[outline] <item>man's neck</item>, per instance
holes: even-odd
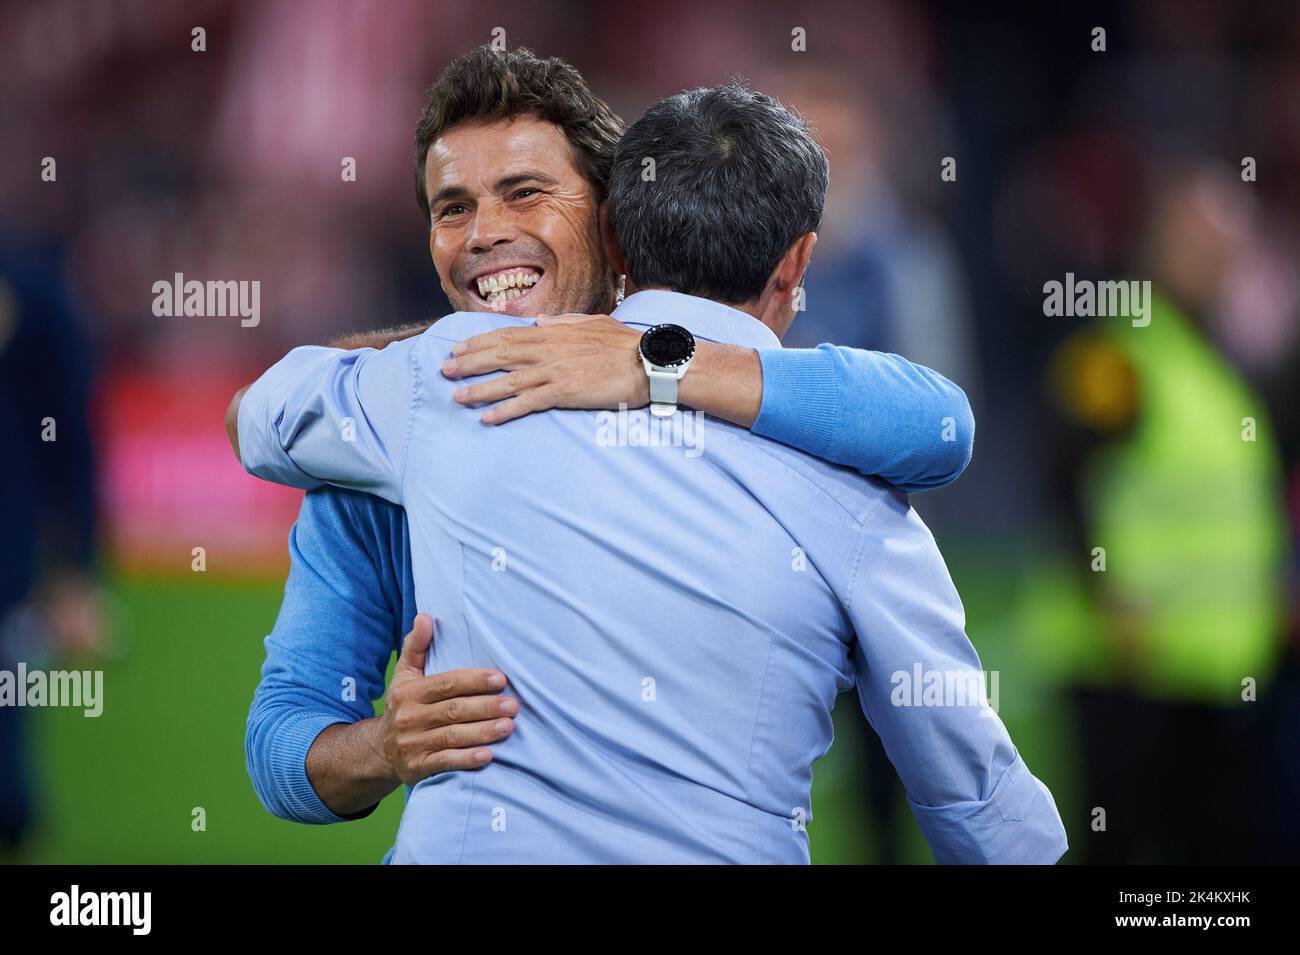
[[[757,299],[749,302],[739,303],[727,302],[716,299],[706,299],[744,313],[768,326],[779,338],[783,337],[789,326],[789,321],[782,326],[775,325],[768,314],[771,310],[765,307],[763,299]],[[665,286],[652,286],[638,287],[627,281],[625,295],[630,296],[636,292],[653,290],[686,294]]]

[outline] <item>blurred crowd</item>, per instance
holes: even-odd
[[[626,121],[662,95],[739,76],[809,115],[831,159],[831,189],[801,314],[786,344],[837,343],[896,352],[941,371],[968,391],[978,419],[975,461],[957,485],[914,501],[946,551],[997,567],[1000,619],[1063,722],[1078,792],[1070,858],[1077,862],[1296,861],[1300,834],[1289,805],[1300,793],[1300,400],[1300,6],[1165,0],[979,13],[958,2],[665,2],[656,4],[467,2],[49,0],[0,6],[0,417],[12,451],[0,473],[4,513],[0,667],[31,639],[31,606],[43,606],[56,647],[92,653],[97,573],[147,565],[201,499],[214,526],[280,553],[293,506],[249,496],[237,473],[194,463],[221,460],[220,398],[289,348],[346,331],[430,319],[446,311],[412,190],[410,141],[422,93],[448,58],[504,29],[506,41],[571,60]],[[151,285],[176,273],[262,281],[262,323],[154,316]],[[1152,322],[1045,315],[1043,285],[1067,277],[1151,282]],[[866,732],[853,731],[878,832],[888,833],[903,804],[883,753]],[[0,759],[22,759],[16,714],[0,710]],[[11,796],[0,837],[15,845],[25,809]],[[38,421],[58,417],[63,456],[49,455]],[[172,456],[151,458],[146,448],[164,427]],[[882,862],[899,858],[900,847],[882,835],[874,848]],[[805,30],[806,50],[791,49],[794,29]],[[167,501],[179,481],[192,497]]]

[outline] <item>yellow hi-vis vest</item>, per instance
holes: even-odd
[[[1148,326],[1134,326],[1123,318],[1102,319],[1102,334],[1131,365],[1137,381],[1139,410],[1131,433],[1105,446],[1089,462],[1083,475],[1084,507],[1091,548],[1104,548],[1105,571],[1092,571],[1097,554],[1077,555],[1076,572],[1104,574],[1097,589],[1138,610],[1132,652],[1120,650],[1108,619],[1084,604],[1078,582],[1041,577],[1028,637],[1060,643],[1046,653],[1083,682],[1129,685],[1154,697],[1235,703],[1242,700],[1244,680],[1266,684],[1274,671],[1280,646],[1281,569],[1285,544],[1285,513],[1280,495],[1282,476],[1278,452],[1263,408],[1244,383],[1171,303],[1153,296]]]

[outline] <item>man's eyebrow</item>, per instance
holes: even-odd
[[[527,182],[531,182],[548,187],[559,185],[558,179],[538,171],[526,170],[505,177],[497,181],[494,187],[494,192],[501,193]],[[450,185],[439,190],[428,200],[431,209],[450,199],[467,200],[473,198],[470,190],[462,185]]]
[[[559,184],[558,180],[544,173],[532,170],[525,170],[503,178],[497,181],[494,187],[495,192],[500,193],[527,182],[533,182],[545,186],[555,186]]]
[[[466,199],[470,198],[470,193],[468,189],[463,186],[457,185],[447,186],[437,191],[429,200],[429,205],[431,209],[450,199]]]

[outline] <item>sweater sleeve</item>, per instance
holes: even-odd
[[[964,471],[973,454],[974,420],[968,400],[962,389],[938,373],[893,354],[823,344],[811,349],[758,349],[763,378],[763,397],[753,432],[870,476],[877,476],[908,492],[930,490],[951,483]]]
[[[277,622],[265,642],[266,658],[246,723],[246,766],[259,800],[270,813],[291,821],[322,824],[345,820],[325,806],[313,788],[306,772],[306,754],[319,733],[331,724],[356,722],[374,715],[373,701],[383,695],[389,658],[400,641],[403,581],[398,578],[407,563],[384,552],[405,537],[392,523],[405,521],[400,508],[363,493],[326,488],[307,494],[290,537],[291,568]]]

